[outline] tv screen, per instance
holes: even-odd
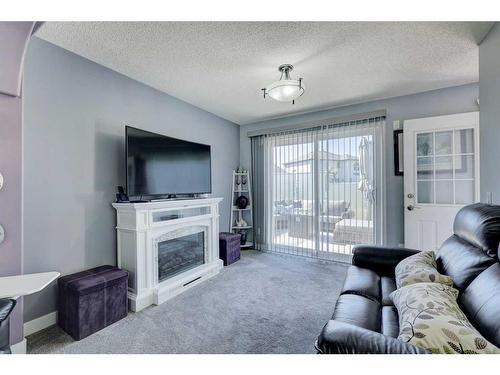
[[[127,195],[132,196],[159,196],[179,194],[194,194],[211,193],[211,153],[210,146],[173,138],[126,126],[126,163]]]

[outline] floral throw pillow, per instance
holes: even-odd
[[[423,251],[404,259],[398,263],[395,269],[395,274],[397,289],[407,285],[424,282],[431,282],[440,283],[446,285],[453,286],[453,280],[448,276],[440,274],[437,269],[435,254],[433,251]]]
[[[426,349],[433,353],[453,354],[500,353],[499,349],[485,339],[481,335],[472,325],[457,304],[458,291],[452,287],[437,283],[416,283],[396,290],[390,295],[398,311],[400,328],[398,339]]]

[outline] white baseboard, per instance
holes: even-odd
[[[26,354],[27,349],[26,344],[26,339],[24,339],[20,342],[12,345],[10,346],[12,354]]]
[[[28,322],[24,323],[24,335],[25,337],[53,325],[57,323],[57,311],[55,311],[35,319]]]

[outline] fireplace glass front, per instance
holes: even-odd
[[[200,232],[191,234],[164,241],[158,243],[158,281],[160,282],[193,268],[204,264],[205,232]]]

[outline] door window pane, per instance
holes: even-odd
[[[452,154],[453,150],[453,131],[445,131],[443,132],[436,132],[435,135],[435,154],[438,155],[448,155]]]
[[[468,204],[475,201],[475,185],[476,177],[474,137],[476,136],[473,129],[461,129],[459,130],[449,130],[421,133],[416,135],[416,186],[417,198],[416,203],[452,204]]]
[[[435,178],[438,179],[453,179],[453,157],[449,156],[439,156],[441,157],[436,156],[435,159],[435,169],[436,173]]]
[[[431,157],[417,157],[417,179],[420,180],[429,179],[433,179],[433,158]]]
[[[468,204],[473,203],[475,194],[474,180],[469,180],[465,181],[455,181],[455,204]]]
[[[422,133],[417,135],[417,156],[428,156],[433,154],[433,133]]]
[[[436,181],[436,203],[441,204],[453,204],[453,181]]]
[[[474,155],[462,155],[460,156],[455,156],[455,179],[472,179],[475,177],[474,164]]]
[[[474,153],[474,129],[465,129],[461,130],[455,130],[455,149],[454,154],[466,153]]]
[[[434,181],[418,181],[417,183],[417,187],[418,203],[434,203],[434,197],[433,199],[434,191]]]

